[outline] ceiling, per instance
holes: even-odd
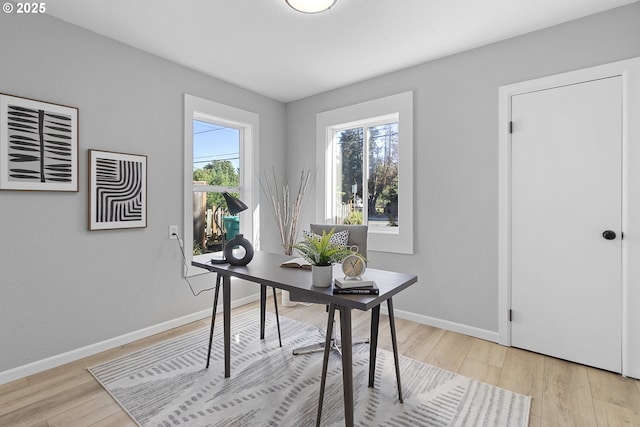
[[[288,102],[414,65],[638,1],[631,0],[338,0],[331,10],[318,14],[302,14],[288,7],[284,0],[55,0],[47,3],[48,14],[217,78],[283,102]]]

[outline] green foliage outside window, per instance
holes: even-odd
[[[238,187],[240,184],[240,176],[238,171],[229,160],[222,160],[209,163],[202,168],[195,169],[193,173],[193,181],[199,181],[204,182],[208,185],[213,185],[233,187]],[[224,199],[221,193],[215,193],[209,192],[207,195],[207,209],[214,209],[218,206],[224,205]]]
[[[364,141],[365,135],[364,128],[360,127],[346,130],[340,132],[339,148],[341,156],[341,188],[337,189],[342,198],[342,204],[351,204],[355,208],[344,221],[345,224],[353,224],[362,223],[362,213],[358,209],[358,203],[363,199],[363,170],[365,150],[367,146],[368,170],[366,188],[367,199],[365,203],[369,219],[380,218],[388,219],[388,225],[397,227],[398,207],[398,123],[390,123],[367,128],[368,140],[366,146]],[[358,213],[361,217],[358,223]]]
[[[356,185],[357,190],[355,196],[362,198],[363,159],[364,150],[363,149],[363,128],[359,127],[341,132],[340,139],[340,149],[342,156],[342,203],[347,203],[353,200],[354,196],[352,189],[352,185]]]
[[[363,222],[363,215],[361,211],[356,210],[352,210],[346,218],[344,219],[343,224],[348,225],[361,225]]]

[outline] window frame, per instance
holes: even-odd
[[[185,245],[193,240],[193,195],[195,188],[193,184],[193,120],[208,121],[221,125],[240,129],[240,187],[213,186],[207,185],[198,187],[198,191],[211,192],[221,192],[226,191],[240,193],[240,199],[250,208],[238,214],[240,218],[240,232],[250,239],[255,249],[259,249],[258,232],[258,207],[257,180],[255,172],[258,168],[258,154],[259,114],[191,95],[184,93],[184,191],[183,240]],[[208,271],[191,267],[193,256],[191,248],[185,247],[188,269],[187,276],[206,273]]]
[[[368,182],[366,178],[370,167],[369,144],[371,135],[370,128],[391,124],[389,123],[399,123],[399,117],[398,113],[393,113],[385,116],[372,118],[348,123],[335,126],[331,126],[332,138],[330,147],[331,151],[331,157],[336,160],[338,152],[339,138],[338,133],[358,128],[362,128],[363,134],[363,156],[362,171],[363,169],[362,183],[363,203],[366,203],[369,194],[368,189]],[[337,182],[333,180],[337,175],[340,164],[335,161],[327,165],[327,171],[331,168],[329,180],[331,181],[334,190],[331,194],[327,196],[328,209],[331,209],[338,205],[338,198],[336,186]],[[387,230],[379,228],[370,231],[374,233],[397,234],[399,229],[395,227]],[[364,220],[368,225],[368,209],[363,207],[362,215]],[[335,218],[335,212],[331,212],[331,217]]]
[[[413,91],[401,93],[316,114],[316,138],[317,146],[316,161],[318,170],[316,197],[316,221],[325,224],[333,223],[333,205],[335,194],[333,183],[334,153],[335,131],[360,126],[397,116],[399,145],[398,152],[398,209],[399,225],[397,233],[383,232],[370,229],[368,235],[368,250],[407,254],[414,254],[413,233],[413,179]]]

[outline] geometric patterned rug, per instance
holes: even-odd
[[[315,426],[322,364],[322,353],[292,356],[291,349],[323,340],[323,336],[318,328],[280,316],[283,346],[279,348],[274,314],[267,313],[266,340],[259,340],[259,311],[253,310],[232,317],[231,378],[223,378],[222,315],[217,319],[210,368],[205,370],[209,328],[204,328],[89,369],[93,375],[139,426],[147,427],[196,426]],[[353,348],[354,417],[356,426],[528,426],[531,398],[401,356],[400,363],[404,403],[398,401],[393,354],[378,348],[375,388],[368,388],[368,345],[358,345]],[[330,357],[321,426],[344,426],[341,360],[338,354],[332,353]]]

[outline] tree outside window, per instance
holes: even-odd
[[[336,131],[336,167],[334,179],[336,186],[336,204],[335,211],[336,223],[351,224],[367,224],[371,227],[388,230],[388,227],[398,227],[398,122],[387,122],[379,124],[364,123],[360,126]]]

